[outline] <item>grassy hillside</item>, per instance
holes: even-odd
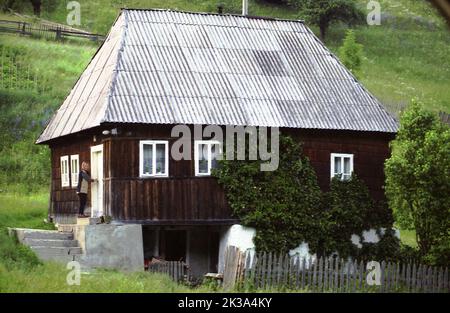
[[[47,121],[62,102],[74,84],[96,50],[96,46],[89,43],[78,45],[57,43],[50,41],[30,39],[11,35],[1,35],[0,40],[0,101],[0,191],[16,191],[48,190],[49,164],[49,152],[46,147],[34,145],[35,140]]]
[[[1,69],[0,74],[0,191],[11,190],[28,191],[48,189],[49,157],[48,149],[33,144],[48,118],[62,102],[96,50],[96,46],[86,41],[59,43],[51,41],[31,39],[17,36],[0,34]],[[424,1],[396,0],[380,0],[383,18],[381,26],[358,25],[354,27],[358,41],[364,45],[364,57],[360,78],[363,84],[395,114],[414,97],[426,104],[429,109],[436,112],[440,110],[450,111],[450,33],[445,24],[434,8]],[[113,1],[101,0],[93,1],[81,0],[81,27],[95,32],[106,33],[117,15],[120,7],[155,8],[169,8],[181,10],[215,12],[218,0],[117,0]],[[302,14],[297,9],[259,0],[250,0],[249,14],[302,20]],[[67,15],[66,1],[45,2],[53,4],[42,7],[42,18],[64,23]],[[336,24],[330,30],[325,44],[335,53],[341,44],[347,25]],[[240,13],[241,0],[222,1],[225,12]],[[23,1],[23,5],[16,8],[23,14],[32,14],[30,1]],[[18,17],[1,13],[0,19],[19,19]],[[363,11],[368,1],[357,0]]]

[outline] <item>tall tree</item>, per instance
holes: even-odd
[[[299,1],[299,5],[305,15],[307,21],[314,24],[318,25],[320,29],[320,36],[322,40],[324,40],[329,27],[333,22],[342,21],[350,24],[351,23],[362,21],[364,19],[362,11],[358,9],[354,0],[296,0]]]
[[[448,255],[450,247],[448,243],[449,238],[450,218],[450,128],[442,123],[435,114],[427,111],[419,103],[415,102],[401,115],[400,128],[396,138],[392,143],[392,156],[385,163],[386,181],[386,193],[390,204],[393,209],[396,221],[402,228],[415,229],[417,242],[422,256],[430,260],[446,259],[440,257],[444,254]],[[441,255],[432,255],[436,253]]]

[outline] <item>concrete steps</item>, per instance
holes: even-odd
[[[53,247],[78,247],[78,242],[77,240],[65,239],[61,240],[59,239],[43,239],[25,238],[24,240],[24,244],[31,246]]]
[[[67,262],[80,259],[83,253],[82,249],[79,245],[78,241],[74,239],[74,235],[73,232],[66,232],[46,230],[26,229],[14,228],[16,229],[10,229],[10,234],[14,235],[21,243],[30,247],[40,259],[67,263]]]
[[[30,246],[31,249],[43,260],[66,261],[70,261],[74,260],[74,257],[79,256],[83,253],[80,247],[57,247],[35,246]]]
[[[43,239],[64,240],[71,240],[73,239],[73,235],[72,233],[55,231],[47,230],[25,229],[17,229],[15,230],[19,231],[22,238],[19,238],[19,240],[27,238],[34,239]]]

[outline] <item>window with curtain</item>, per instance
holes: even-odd
[[[346,180],[350,179],[353,171],[353,154],[332,153],[331,156],[331,178],[338,176],[340,176],[342,180]]]
[[[150,177],[154,176],[167,177],[168,175],[168,141],[156,141],[147,140],[143,141],[140,141],[140,177]]]
[[[221,153],[221,144],[217,141],[208,141],[200,140],[195,142],[194,158],[195,160],[195,176],[207,176],[211,175],[211,169],[217,168],[218,164],[218,158]]]

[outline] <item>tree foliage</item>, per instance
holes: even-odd
[[[296,0],[307,21],[318,26],[320,30],[321,39],[324,40],[328,29],[331,24],[335,22],[340,21],[350,24],[362,21],[364,18],[362,11],[356,6],[355,0]]]
[[[340,47],[339,52],[340,59],[343,64],[357,77],[360,70],[363,56],[363,46],[357,43],[354,32],[352,30],[348,30],[342,46]]]
[[[448,263],[450,252],[450,174],[450,130],[448,126],[441,123],[435,114],[427,111],[414,100],[410,107],[401,115],[400,128],[396,138],[392,143],[392,156],[385,163],[386,179],[386,191],[389,202],[394,211],[397,223],[404,228],[415,229],[419,248],[421,255],[432,263],[442,263],[447,255],[446,263]]]

